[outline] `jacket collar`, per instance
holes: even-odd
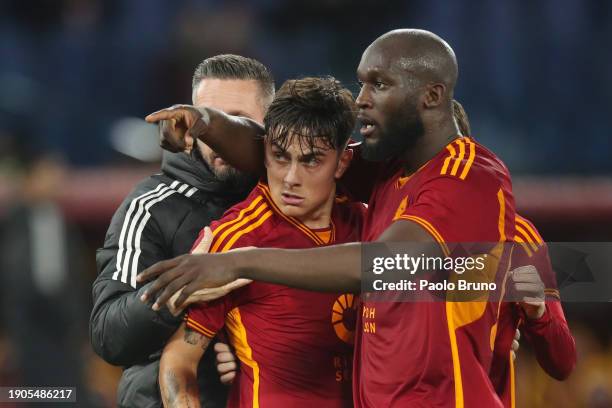
[[[243,199],[253,187],[256,181],[254,177],[247,181],[240,183],[231,183],[222,181],[217,178],[206,163],[197,155],[191,155],[182,152],[178,153],[171,153],[164,150],[161,169],[163,173],[172,178],[179,181],[190,185],[205,193],[213,193],[217,196],[228,198],[238,196]]]

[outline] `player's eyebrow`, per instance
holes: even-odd
[[[315,149],[311,151],[300,155],[300,159],[303,160],[308,160],[308,159],[320,157],[325,155],[325,151],[320,149]]]
[[[394,83],[395,81],[393,76],[393,72],[388,69],[383,68],[385,67],[374,66],[366,70],[358,71],[358,79],[363,82],[371,83],[375,81],[381,81],[385,83]]]

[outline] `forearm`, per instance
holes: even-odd
[[[561,380],[567,378],[573,369],[576,363],[576,355],[575,342],[571,334],[563,313],[560,302],[552,301],[546,301],[546,313],[541,318],[534,321],[526,320],[523,329],[529,341],[533,344],[538,362],[547,373],[554,378]]]
[[[192,364],[186,365],[182,356],[176,355],[169,356],[164,353],[160,366],[159,383],[161,395],[163,401],[164,407],[168,408],[177,407],[200,407],[199,392],[197,380],[197,365]]]
[[[362,278],[367,278],[363,285],[371,288],[369,280],[376,275],[362,275],[365,270],[362,261],[367,253],[369,258],[372,254],[391,256],[392,252],[388,247],[388,243],[412,242],[412,246],[404,248],[408,256],[417,257],[426,255],[441,256],[440,248],[434,242],[432,236],[419,225],[410,221],[400,221],[392,224],[375,242],[361,243],[353,243],[303,250],[260,249],[229,254],[228,261],[236,272],[234,276],[286,285],[308,290],[338,292],[361,292]]]
[[[336,292],[361,292],[362,277],[368,278],[362,283],[368,288],[376,290],[369,282],[378,275],[369,273],[362,275],[362,259],[369,263],[374,253],[378,259],[380,255],[391,256],[393,252],[388,247],[388,243],[409,242],[414,243],[405,255],[411,257],[421,257],[425,254],[435,254],[439,256],[441,249],[435,242],[431,234],[418,224],[411,221],[396,221],[375,242],[345,244],[311,249],[258,249],[217,254],[185,255],[157,263],[146,270],[137,278],[137,282],[145,282],[153,278],[158,277],[143,295],[141,299],[145,303],[154,299],[153,310],[159,310],[177,291],[181,292],[174,304],[180,307],[196,291],[205,288],[218,287],[240,278],[262,281],[309,290]]]
[[[197,379],[197,369],[199,362],[210,343],[210,339],[188,328],[183,323],[164,348],[160,362],[159,380],[161,395],[165,407],[199,407],[199,391]]]
[[[210,108],[199,108],[203,116],[202,121],[208,126],[194,126],[191,131],[193,136],[198,138],[210,147],[226,161],[243,172],[265,174],[263,137],[265,133],[263,127],[256,122],[247,118],[228,115],[218,110]]]
[[[229,258],[229,262],[233,262],[237,275],[245,278],[279,284],[309,290],[337,292],[359,292],[361,284],[361,243],[352,243],[327,247],[302,250],[264,249],[232,253]]]

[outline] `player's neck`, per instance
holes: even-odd
[[[445,148],[448,143],[460,136],[460,133],[454,121],[444,121],[443,125],[425,129],[423,136],[418,140],[414,147],[407,151],[404,156],[404,169],[406,175],[414,173],[416,171]]]
[[[326,202],[303,217],[297,218],[305,225],[311,229],[321,229],[328,228],[331,223],[331,216],[334,202],[335,198],[335,187]]]

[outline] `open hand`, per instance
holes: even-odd
[[[145,291],[141,297],[141,301],[146,302],[155,299],[152,309],[157,311],[179,290],[180,294],[174,302],[176,308],[181,309],[189,296],[201,289],[219,287],[236,280],[234,271],[224,254],[186,254],[172,259],[161,261],[148,268],[138,275],[137,281],[142,283],[157,278]]]

